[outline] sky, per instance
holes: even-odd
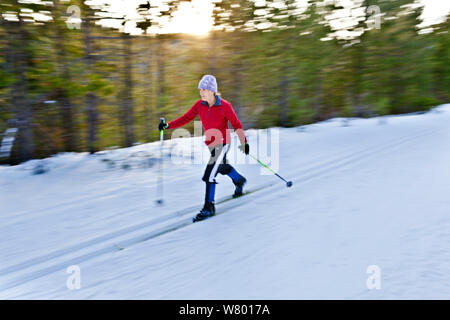
[[[420,0],[425,5],[423,14],[422,19],[424,20],[423,25],[427,25],[435,23],[437,21],[442,21],[445,16],[450,12],[450,0]]]
[[[213,1],[217,2],[221,0],[193,0],[189,2],[187,1],[182,3],[178,11],[174,13],[174,17],[170,23],[164,23],[162,33],[186,33],[200,35],[205,35],[211,30],[213,23],[212,15],[213,5]],[[450,0],[417,0],[424,4],[424,11],[422,17],[423,21],[421,24],[423,27],[437,22],[443,19],[446,14],[450,12]],[[133,6],[129,4],[133,2],[141,2],[138,0],[111,0],[106,1],[112,4],[112,10],[127,15],[128,18],[133,19],[139,18]],[[136,29],[134,23],[128,23],[125,27],[125,31],[134,34],[142,33],[140,29]],[[104,24],[118,27],[120,23],[109,21]],[[337,0],[343,3],[351,3],[352,0]],[[298,0],[299,4],[303,5],[308,0]],[[104,2],[99,0],[91,0],[92,3],[99,2]],[[156,28],[152,28],[149,33],[156,32]],[[254,0],[263,4],[265,0]]]
[[[211,30],[213,23],[212,15],[213,5],[213,0],[193,0],[191,1],[186,1],[181,3],[179,8],[173,15],[172,21],[169,23],[162,22],[163,27],[161,33],[185,33],[201,35],[207,34]],[[118,12],[122,15],[125,14],[127,18],[131,20],[140,18],[135,9],[139,3],[143,2],[139,0],[110,0],[108,1],[94,0],[88,2],[92,4],[105,2],[110,3],[112,12]],[[134,23],[130,22],[125,25],[125,32],[133,34],[139,34],[143,32],[136,28]],[[102,25],[120,28],[121,22],[109,20],[102,23]],[[156,32],[156,27],[154,28],[150,28],[149,32],[152,33]],[[156,4],[159,0],[154,0]],[[130,4],[135,3],[135,5]]]
[[[219,2],[222,0],[194,0],[182,2],[178,10],[174,14],[172,20],[168,23],[165,21],[161,21],[162,28],[161,33],[186,33],[198,35],[205,35],[212,29],[213,23],[212,13],[213,7],[213,2]],[[107,3],[110,7],[110,11],[116,13],[118,18],[125,16],[131,21],[125,25],[125,32],[133,34],[139,34],[143,31],[137,28],[134,21],[140,18],[136,10],[137,5],[145,0],[88,0],[87,3],[91,5]],[[415,0],[425,5],[422,17],[423,22],[419,25],[423,28],[442,21],[445,16],[450,12],[450,0]],[[121,28],[121,21],[113,19],[104,19],[101,24],[108,27]],[[354,0],[334,0],[346,6],[350,5]],[[308,0],[297,0],[300,6],[304,7]],[[152,3],[163,3],[163,0],[152,0]],[[150,29],[150,33],[157,33],[156,27]],[[265,0],[254,0],[255,2],[264,4]]]

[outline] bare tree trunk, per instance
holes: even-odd
[[[218,35],[217,31],[211,31],[211,39],[209,42],[210,46],[209,50],[210,54],[208,56],[208,70],[210,70],[210,74],[216,76],[216,75],[218,71],[217,66],[218,56],[215,51],[217,50],[218,39]]]
[[[287,62],[283,60],[283,65],[281,69],[280,90],[281,94],[280,105],[280,125],[285,128],[288,124],[288,114],[289,110],[288,103],[289,85],[290,85],[287,73],[288,71]]]
[[[63,84],[58,89],[58,102],[60,109],[60,113],[63,131],[64,151],[78,151],[78,138],[76,129],[75,110],[74,106],[69,96],[68,87],[70,84],[71,76],[67,62],[67,58],[65,46],[65,38],[63,28],[61,25],[61,10],[59,1],[53,0],[53,10],[52,10],[55,29],[56,32],[55,37],[55,44],[57,60],[57,64],[59,69],[59,74]]]
[[[125,146],[127,147],[132,146],[135,141],[134,138],[134,112],[133,95],[132,68],[131,61],[132,57],[131,46],[131,36],[125,33],[122,33],[122,36],[124,48],[124,74],[123,79],[124,81],[123,86],[124,84],[122,99],[123,124],[124,128],[125,137]]]
[[[95,92],[88,92],[86,95],[87,112],[88,124],[88,149],[91,154],[95,153],[98,150],[97,147],[98,115],[97,108],[97,97]],[[94,58],[92,54],[92,40],[90,32],[90,21],[91,11],[87,5],[83,4],[83,12],[85,17],[82,21],[82,27],[84,35],[84,45],[85,59],[87,67],[88,73],[92,73],[94,69]]]
[[[291,68],[291,61],[289,56],[291,47],[290,48],[290,44],[293,40],[292,36],[289,32],[287,39],[284,40],[283,50],[283,54],[289,55],[287,57],[285,56],[282,60],[281,72],[279,86],[280,84],[280,89],[281,97],[279,107],[280,105],[280,122],[281,126],[286,127],[289,123],[289,108],[288,101],[289,89],[291,80],[290,78],[289,71]]]
[[[151,102],[151,90],[153,82],[152,75],[152,64],[153,54],[152,50],[149,50],[147,66],[147,75],[143,77],[145,77],[145,90],[144,113],[144,135],[145,141],[149,142],[152,139],[150,134],[152,127],[152,122],[154,117],[153,114],[153,110]]]
[[[315,83],[313,85],[314,105],[314,109],[315,113],[313,121],[319,121],[323,119],[322,111],[323,107],[323,102],[322,95],[323,91],[322,84],[322,77],[320,74],[321,71],[319,70],[317,75],[315,79]]]
[[[12,41],[13,36],[13,32],[5,32],[5,36],[2,40],[1,38],[3,51],[1,54],[4,60],[3,69],[4,74],[10,77],[14,74],[14,55]],[[0,25],[2,29],[6,30],[10,30],[12,28],[11,23],[5,20],[0,13]],[[15,110],[13,108],[13,104],[8,102],[7,107],[9,112],[13,114]],[[12,93],[9,97],[12,98]]]
[[[360,117],[363,116],[363,111],[361,103],[362,79],[364,59],[364,47],[357,43],[353,49],[354,50],[353,61],[353,73],[354,77],[353,81],[352,100],[354,105],[355,115]]]
[[[17,157],[19,162],[27,161],[33,158],[35,150],[34,143],[34,138],[32,126],[32,112],[31,103],[28,96],[28,81],[27,76],[29,61],[29,55],[27,46],[29,45],[28,32],[26,31],[22,17],[18,15],[19,19],[16,24],[16,28],[11,29],[15,36],[13,41],[11,41],[13,53],[13,62],[15,73],[18,77],[13,86],[12,101],[14,106],[16,106],[16,116],[19,126],[19,132],[17,138]],[[18,5],[18,1],[14,1],[14,5]]]
[[[157,108],[159,117],[163,117],[163,112],[165,96],[165,72],[164,49],[164,38],[162,37],[157,40],[158,41],[157,64]]]
[[[242,31],[237,31],[232,40],[233,45],[233,49],[234,60],[232,70],[232,83],[231,102],[236,113],[238,117],[241,121],[245,129],[245,119],[243,119],[243,114],[242,110],[243,106],[242,97],[242,91],[244,86],[242,76],[244,73],[244,65],[242,61],[243,50],[241,49],[244,45],[245,40],[240,32]]]
[[[240,62],[239,61],[234,64],[233,69],[233,84],[232,97],[231,95],[233,108],[235,109],[237,115],[241,120],[242,114],[242,91],[243,83],[241,73],[242,75],[242,66]]]

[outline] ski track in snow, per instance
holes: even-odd
[[[353,241],[366,235],[351,228],[353,220],[340,219],[332,202],[340,202],[337,208],[350,210],[350,215],[357,218],[356,229],[362,229],[373,220],[380,229],[389,229],[389,221],[379,221],[377,216],[365,215],[364,207],[355,207],[352,201],[345,202],[336,196],[336,180],[354,180],[353,175],[379,170],[389,171],[392,162],[380,163],[387,155],[399,169],[403,164],[396,157],[404,156],[404,163],[410,162],[408,156],[420,157],[425,165],[439,149],[447,157],[449,151],[442,146],[449,142],[448,105],[424,115],[411,115],[400,117],[389,117],[386,126],[373,125],[374,119],[355,120],[353,127],[338,129],[356,131],[360,138],[373,139],[369,145],[354,143],[326,155],[325,159],[312,153],[301,160],[303,165],[297,165],[295,157],[302,156],[296,152],[286,161],[290,170],[280,170],[295,185],[288,190],[278,181],[267,182],[275,177],[263,176],[253,188],[267,184],[266,188],[242,198],[225,203],[217,210],[228,213],[178,231],[164,233],[178,224],[186,225],[195,213],[197,206],[181,210],[170,210],[151,219],[141,216],[141,222],[108,232],[110,224],[102,224],[103,236],[93,236],[99,232],[87,233],[89,240],[73,241],[74,245],[64,245],[63,235],[54,236],[62,242],[35,255],[33,246],[22,251],[28,258],[22,258],[20,248],[8,249],[5,257],[16,256],[8,264],[0,266],[0,297],[11,298],[182,298],[210,299],[215,298],[365,298],[419,297],[423,295],[448,298],[450,258],[448,253],[436,239],[449,242],[449,217],[439,216],[437,220],[422,220],[415,214],[416,224],[407,223],[408,216],[394,217],[397,221],[388,236],[392,238],[398,228],[404,232],[394,239],[403,243],[417,243],[425,248],[418,254],[408,251],[399,256],[395,264],[387,259],[376,262],[382,266],[383,283],[389,283],[381,290],[368,290],[365,286],[366,273],[363,267],[355,271],[355,261],[368,267],[366,252]],[[48,221],[61,211],[60,206],[70,206],[86,200],[94,210],[98,201],[133,196],[138,199],[144,193],[132,194],[137,189],[129,188],[124,195],[119,186],[107,189],[92,182],[92,195],[82,195],[77,200],[49,205],[38,213],[38,218],[48,216]],[[88,286],[78,291],[70,291],[65,287],[66,267],[75,264],[88,269]],[[329,131],[333,121],[309,126],[311,132],[296,132],[292,129],[283,129],[280,136],[281,154],[290,154],[282,147],[294,143],[298,135],[314,135],[315,131]],[[19,219],[10,211],[0,220],[2,229],[26,224],[32,213],[22,210]],[[308,227],[307,221],[312,222],[307,245],[299,243],[299,250],[306,250],[306,256],[299,255],[293,246],[292,234]],[[323,237],[325,229],[328,237],[343,245],[334,253],[312,231],[319,232]],[[177,246],[189,252],[199,246],[205,253],[199,261],[185,260],[186,256]],[[311,245],[317,242],[323,246],[312,246],[329,254],[328,264],[321,263],[319,257],[313,254]],[[325,274],[335,270],[341,290],[326,285],[331,278]],[[341,234],[328,224],[328,220],[340,222],[350,232]],[[263,250],[267,247],[281,262],[273,263],[265,270],[268,254]],[[301,140],[298,148],[317,151],[321,148]],[[436,212],[448,209],[450,202],[439,198]],[[183,177],[186,184],[201,175],[202,167],[194,173]],[[204,268],[200,263],[205,263],[206,275],[189,280],[189,276]],[[150,179],[141,179],[135,184],[139,189],[155,182]],[[306,219],[293,219],[292,212],[304,207],[302,214]],[[396,187],[385,186],[384,191],[398,192],[406,187],[400,184]],[[228,241],[226,229],[245,244]],[[394,138],[379,131],[397,125],[397,132],[391,128]],[[383,244],[380,249],[372,248],[381,257],[390,247]],[[427,284],[441,281],[443,285],[430,292]],[[172,190],[171,183],[182,181],[182,178],[169,179],[164,189]],[[352,186],[354,193],[371,185],[360,181],[357,188]],[[350,290],[345,282],[359,282],[358,290]],[[73,162],[71,170],[77,167],[91,174],[88,167]],[[383,198],[374,204],[369,197],[366,206],[383,206]],[[415,204],[419,207],[429,204],[428,199],[418,199]],[[230,289],[227,279],[231,279],[230,283],[238,284],[243,290]],[[414,278],[420,279],[419,285],[404,286]],[[271,246],[266,246],[271,238],[283,241]],[[255,239],[267,244],[261,248],[250,241]],[[217,271],[210,261],[224,263]],[[128,259],[139,262],[134,268],[127,264]],[[269,281],[258,273],[274,277],[275,281]],[[94,191],[103,188],[102,200]],[[61,176],[54,176],[51,182],[57,184]],[[440,142],[440,148],[425,148]],[[247,211],[240,220],[235,217],[243,211]],[[89,218],[83,225],[99,221]],[[82,218],[72,211],[74,221]],[[47,183],[43,174],[38,183]],[[146,248],[157,254],[148,256]],[[321,198],[318,190],[327,190]],[[190,188],[196,192],[204,192],[199,188]],[[176,176],[165,167],[165,173]],[[182,267],[183,272],[178,275],[177,268]],[[162,288],[165,279],[170,285]],[[44,229],[52,231],[51,227],[43,225]],[[224,255],[218,257],[215,248]],[[253,251],[244,248],[248,243]],[[307,195],[318,201],[313,203]],[[238,246],[237,255],[232,249]],[[284,213],[279,207],[289,209]],[[27,239],[30,244],[37,239]],[[375,243],[361,241],[371,246]],[[375,167],[367,164],[378,163]],[[51,194],[47,200],[51,204]]]
[[[94,247],[94,251],[89,252],[80,256],[66,260],[53,266],[44,268],[13,282],[9,285],[17,285],[35,279],[64,268],[66,266],[76,264],[103,254],[122,249],[132,244],[148,240],[171,231],[176,230],[191,224],[191,216],[162,227],[153,230],[155,226],[159,226],[159,222],[166,222],[180,216],[192,215],[198,206],[194,206],[174,213],[171,213],[169,217],[164,216],[153,219],[147,222],[123,229],[83,243],[51,253],[45,256],[39,257],[5,269],[0,270],[0,276],[5,275],[19,271],[28,267],[34,267],[39,264],[45,263],[65,255],[72,255],[77,251],[82,252],[82,249]],[[297,181],[302,183],[323,174],[359,159],[363,159],[377,153],[414,139],[418,136],[414,135],[377,148],[371,148],[367,150],[355,152],[349,155],[319,165],[312,169],[302,170],[302,175],[294,175]],[[148,227],[152,227],[151,232],[145,230],[146,233],[138,235],[131,239],[121,240],[122,236],[131,234],[135,231]],[[235,200],[219,212],[228,210],[238,206],[250,197],[247,197]],[[108,241],[107,246],[97,249],[96,245],[100,244]],[[274,182],[262,187],[263,188],[274,186]],[[262,194],[250,196],[254,198]],[[419,136],[423,136],[422,132]]]

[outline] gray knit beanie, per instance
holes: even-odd
[[[206,89],[214,92],[215,94],[218,91],[216,78],[212,75],[204,75],[200,81],[198,87],[198,89]]]

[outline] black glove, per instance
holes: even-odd
[[[164,130],[169,128],[169,125],[164,121],[162,121],[160,122],[158,127],[159,131]]]
[[[247,155],[249,154],[249,145],[250,144],[246,143],[241,145],[240,144],[239,149]]]

